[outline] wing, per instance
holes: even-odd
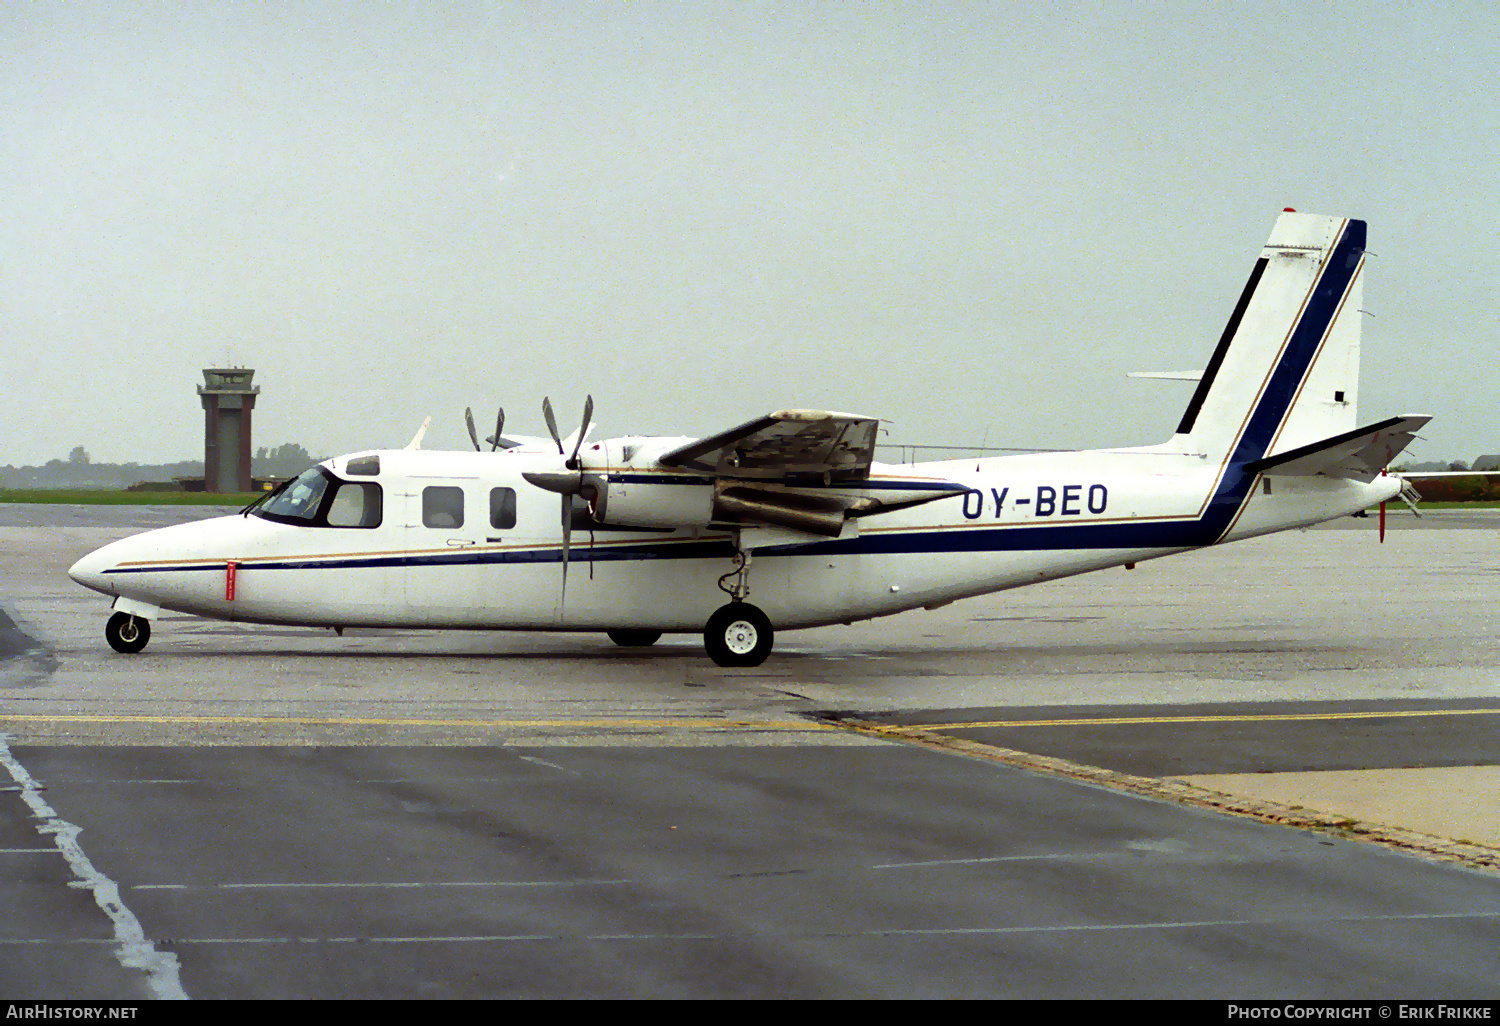
[[[1324,475],[1334,477],[1345,477],[1367,482],[1384,472],[1391,462],[1413,439],[1417,431],[1432,418],[1425,416],[1403,416],[1387,420],[1247,464],[1245,469],[1250,472],[1299,476]]]
[[[719,478],[792,484],[860,480],[869,476],[879,420],[833,411],[783,410],[669,451],[658,459],[665,466],[711,473]]]
[[[964,484],[912,475],[870,475],[879,420],[847,413],[785,409],[707,438],[682,445],[656,458],[660,465],[707,476],[712,486],[711,519],[712,524],[775,528],[820,537],[837,537],[851,520],[909,507],[967,492]]]

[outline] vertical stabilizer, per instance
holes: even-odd
[[[1214,458],[1248,462],[1348,431],[1355,426],[1358,381],[1363,257],[1367,227],[1363,221],[1286,211],[1275,224],[1169,447]]]

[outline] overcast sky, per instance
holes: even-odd
[[[503,403],[511,430],[541,435],[543,395],[571,422],[592,392],[603,433],[708,434],[777,408],[825,407],[881,417],[892,441],[1051,448],[1158,443],[1172,433],[1191,385],[1126,379],[1127,371],[1197,369],[1206,361],[1276,215],[1285,206],[1370,222],[1361,422],[1410,411],[1436,415],[1412,455],[1464,459],[1500,450],[1495,388],[1500,254],[1500,7],[1485,3],[620,3],[8,3],[0,25],[0,464],[43,463],[83,444],[98,462],[202,458],[201,367],[256,368],[255,445],[301,442],[317,455],[405,444],[429,414],[428,448],[467,447],[464,406],[485,426]]]

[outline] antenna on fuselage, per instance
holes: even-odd
[[[412,439],[405,448],[406,451],[416,451],[420,450],[422,441],[431,423],[431,418],[429,415],[425,420]]]

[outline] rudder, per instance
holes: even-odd
[[[1353,429],[1357,412],[1362,276],[1366,226],[1363,221],[1286,211],[1278,218],[1172,440],[1169,448],[1245,463]]]

